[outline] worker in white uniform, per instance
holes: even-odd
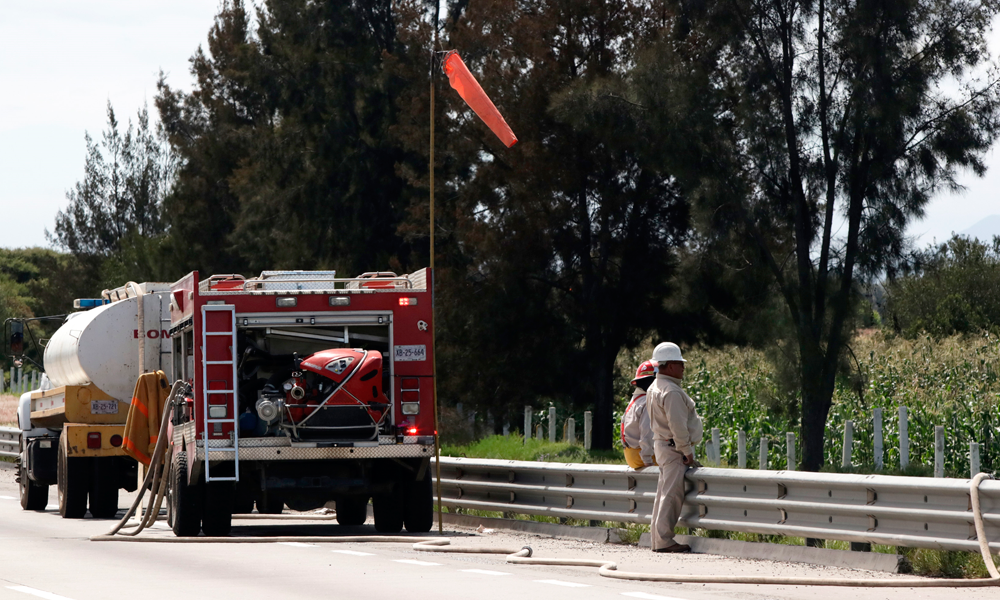
[[[657,374],[647,393],[647,404],[654,443],[654,455],[659,468],[659,476],[656,497],[654,503],[651,530],[651,545],[654,552],[689,552],[691,547],[674,541],[674,530],[682,508],[685,490],[684,475],[688,468],[697,464],[693,455],[693,445],[699,443],[702,437],[702,425],[696,411],[695,403],[681,387],[685,363],[678,346],[674,343],[664,342],[655,347],[651,360],[657,367]]]
[[[651,361],[645,361],[638,367],[635,377],[631,382],[635,388],[630,402],[623,415],[621,423],[621,438],[625,458],[629,467],[636,469],[652,466],[656,464],[653,454],[653,441],[648,412],[646,408],[646,398],[647,390],[655,378],[655,368]]]

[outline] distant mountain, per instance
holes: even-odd
[[[1000,215],[991,215],[979,221],[967,229],[960,232],[960,235],[977,238],[982,242],[991,242],[994,236],[1000,235]]]

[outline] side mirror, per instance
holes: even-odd
[[[23,323],[19,321],[11,321],[11,327],[10,348],[11,354],[15,357],[20,357],[23,353]]]

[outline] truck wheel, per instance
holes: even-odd
[[[264,491],[256,501],[256,507],[259,514],[281,514],[284,508],[283,498],[277,492],[269,491]]]
[[[202,519],[202,529],[206,536],[215,537],[224,537],[230,534],[232,521],[235,486],[228,482],[210,482],[206,485]]]
[[[20,462],[18,478],[19,478],[20,498],[21,505],[23,510],[44,511],[47,506],[49,493],[49,486],[37,484],[29,479],[25,463],[26,452],[22,452],[22,457]]]
[[[201,494],[200,486],[189,486],[188,481],[188,473],[186,452],[182,451],[175,454],[172,459],[169,485],[171,526],[176,536],[183,537],[197,536],[201,528]]]
[[[433,525],[433,502],[432,479],[430,475],[430,469],[426,469],[424,479],[410,482],[407,488],[406,499],[404,507],[404,519],[406,530],[411,533],[424,533],[430,531]]]
[[[373,497],[373,507],[375,527],[378,532],[383,533],[399,533],[403,527],[403,512],[401,486],[397,485],[390,494],[384,494]]]
[[[367,514],[368,498],[363,496],[361,497],[347,497],[336,500],[336,519],[339,524],[345,526],[356,526],[363,525],[367,519]]]
[[[59,499],[59,513],[64,518],[80,519],[85,516],[87,509],[87,497],[92,469],[90,459],[85,457],[73,458],[68,458],[64,440],[61,440],[58,453],[57,464],[57,487]]]
[[[92,459],[94,466],[89,498],[90,510],[93,517],[99,519],[114,519],[118,511],[119,487],[119,477],[116,460],[112,457],[100,457]]]

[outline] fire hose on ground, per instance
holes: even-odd
[[[993,561],[985,531],[980,503],[979,486],[989,475],[980,473],[973,478],[970,485],[970,495],[975,529],[982,558],[991,577],[976,579],[886,578],[838,578],[816,577],[697,575],[633,572],[618,570],[616,562],[604,560],[532,557],[531,547],[511,548],[480,546],[452,546],[450,538],[402,536],[337,536],[207,537],[136,537],[141,531],[156,522],[166,492],[170,463],[163,460],[166,451],[167,425],[175,404],[175,398],[185,384],[176,381],[166,401],[157,441],[151,460],[151,466],[136,498],[124,517],[107,534],[91,537],[91,541],[117,541],[163,543],[267,543],[288,542],[311,543],[411,543],[414,551],[468,554],[504,554],[507,563],[525,565],[570,566],[598,568],[600,576],[616,579],[652,582],[865,587],[938,587],[961,588],[1000,586],[1000,573]],[[151,493],[148,506],[138,524],[126,530],[128,523],[139,507],[147,488]],[[267,515],[266,518],[279,518],[284,515]]]

